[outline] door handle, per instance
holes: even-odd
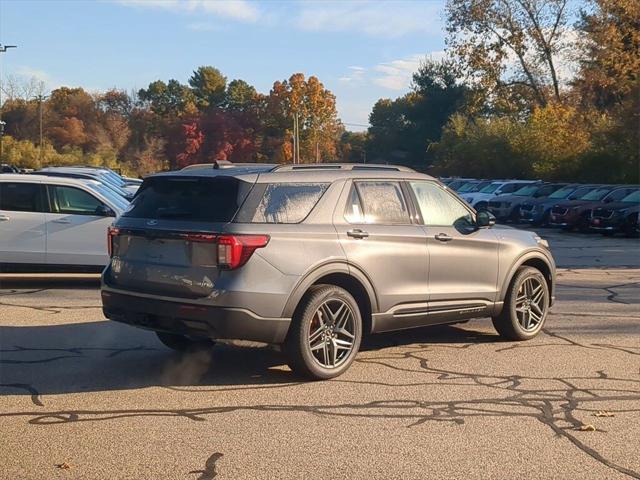
[[[9,221],[10,219],[11,218],[7,215],[0,215],[0,221]]]
[[[70,224],[71,222],[71,220],[62,218],[64,219],[60,219],[52,220],[53,223],[64,224]]]
[[[353,229],[348,231],[347,230],[347,235],[352,238],[361,239],[365,238],[369,236],[369,233],[360,229]]]
[[[448,242],[454,239],[452,237],[445,233],[438,233],[440,234],[436,234],[434,238],[439,241],[444,242]]]

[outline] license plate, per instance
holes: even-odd
[[[596,218],[592,220],[592,223],[597,226],[598,224],[599,226],[601,222],[600,219]]]

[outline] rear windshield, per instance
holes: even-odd
[[[156,219],[160,218],[212,222],[228,222],[232,219],[250,188],[251,184],[241,181],[237,178],[224,176],[210,178],[177,176],[175,177],[153,177],[145,180],[140,188],[129,209],[123,215],[124,217]]]
[[[268,223],[285,224],[300,223],[307,217],[329,185],[328,183],[279,183],[275,184],[258,184],[254,189],[238,214],[235,221],[239,223]]]

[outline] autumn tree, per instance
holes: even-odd
[[[567,24],[570,13],[568,9],[569,0],[448,0],[446,6],[447,42],[450,53],[456,58],[467,79],[473,83],[482,87],[486,93],[486,99],[495,109],[513,112],[527,110],[534,106],[545,106],[551,101],[560,101],[562,84],[558,66],[560,57],[567,47],[568,28]]]
[[[298,115],[300,134],[300,157],[302,162],[333,161],[337,158],[337,145],[343,129],[337,115],[335,97],[316,77],[312,76],[307,79],[299,72],[282,82],[275,82],[266,103],[266,109],[265,114],[267,118],[265,125],[267,132],[266,147],[272,150],[273,157],[281,161],[292,161],[291,139],[293,132],[293,116]]]

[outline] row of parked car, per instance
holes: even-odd
[[[582,232],[594,231],[609,235],[619,233],[629,236],[637,236],[640,232],[639,216],[640,208],[640,185],[581,184],[577,183],[551,183],[528,180],[487,180],[452,178],[442,178],[441,181],[477,210],[489,210],[500,223],[523,223],[538,226],[555,227],[567,230],[576,230]]]

